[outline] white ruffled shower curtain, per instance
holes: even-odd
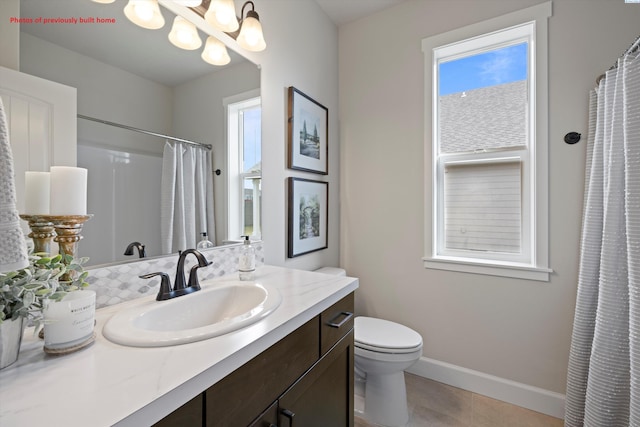
[[[587,168],[578,290],[568,373],[565,425],[603,427],[640,426],[640,57],[636,49],[634,53],[624,55],[590,95],[589,135],[587,144]]]
[[[213,179],[211,157],[209,152],[205,148],[183,143],[166,141],[164,147],[163,158],[161,204],[161,243],[163,253],[173,253],[191,248],[195,248],[201,232],[207,232],[209,240],[215,244],[215,226],[213,208]]]

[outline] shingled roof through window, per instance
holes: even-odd
[[[439,100],[440,104],[440,145],[441,151],[447,153],[520,146],[526,145],[527,119],[527,80],[519,81],[441,96]]]

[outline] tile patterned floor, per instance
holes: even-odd
[[[407,390],[407,396],[410,418],[408,427],[563,427],[563,421],[559,419],[487,397],[410,374],[405,374]],[[375,425],[356,417],[355,422],[355,427],[375,427]]]

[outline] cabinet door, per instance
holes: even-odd
[[[253,420],[267,408],[319,359],[319,317],[315,317],[305,324],[223,379],[205,392],[206,420],[207,427],[244,427],[251,424]]]
[[[155,424],[154,427],[203,427],[203,395],[200,394]]]
[[[354,369],[353,360],[354,356],[353,329],[326,354],[297,382],[279,399],[279,427],[353,427],[354,423],[353,405]]]
[[[278,410],[277,402],[274,402],[271,406],[252,423],[248,427],[277,427],[277,408]]]

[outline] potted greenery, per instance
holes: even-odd
[[[29,256],[30,263],[26,268],[8,273],[0,273],[0,369],[14,363],[17,358],[24,328],[27,322],[33,322],[36,334],[42,326],[42,311],[47,300],[52,301],[59,301],[69,292],[89,286],[85,281],[88,273],[83,270],[82,264],[86,262],[86,258],[77,260],[69,255],[58,255],[51,257],[45,253],[36,253]]]

